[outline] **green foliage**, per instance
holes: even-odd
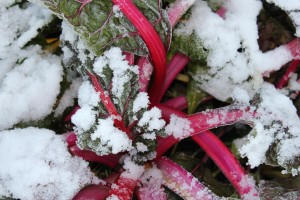
[[[144,56],[148,54],[148,49],[132,24],[110,0],[92,1],[85,5],[78,2],[79,1],[59,0],[42,0],[45,5],[59,17],[67,21],[80,36],[86,44],[88,49],[96,55],[98,56],[108,49],[112,46],[119,46],[123,51],[135,53],[133,54]],[[168,20],[166,11],[161,8],[160,1],[154,0],[135,0],[134,3],[149,20],[152,23],[167,47],[169,46],[171,38],[171,27]]]

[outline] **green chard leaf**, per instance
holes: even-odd
[[[203,91],[202,91],[198,85],[197,80],[192,76],[195,74],[203,73],[204,69],[205,69],[206,65],[205,63],[200,63],[200,62],[196,64],[191,63],[188,65],[189,73],[191,76],[190,82],[189,82],[187,90],[188,109],[188,114],[191,114],[195,112],[202,99],[203,99],[209,95]]]
[[[132,24],[114,4],[110,0],[94,1],[85,1],[53,0],[42,0],[45,6],[51,10],[60,18],[66,21],[76,32],[84,42],[89,50],[98,56],[113,46],[118,46],[124,51],[133,53],[137,55],[145,56],[148,54],[148,50],[144,42],[141,38]],[[161,8],[161,1],[153,0],[135,0],[134,3],[149,20],[154,26],[168,49],[171,38],[171,26],[168,19],[166,11]]]
[[[133,161],[140,164],[155,158],[156,142],[156,134],[164,134],[164,128],[165,122],[161,119],[161,114],[159,109],[155,108],[148,110],[149,99],[146,92],[139,92],[138,75],[138,70],[137,66],[130,66],[123,55],[120,48],[113,47],[101,56],[93,59],[93,64],[83,72],[86,79],[79,90],[79,95],[78,100],[80,108],[72,118],[72,121],[75,125],[75,131],[77,134],[77,145],[82,149],[90,150],[100,155],[114,154],[126,151],[131,151],[130,155]],[[95,90],[94,84],[89,74],[94,76],[104,92],[108,96],[112,106],[116,108],[117,115],[110,113],[107,102],[103,102],[99,96],[100,92]],[[116,120],[124,125],[117,126]],[[154,121],[155,126],[153,126],[151,121]]]

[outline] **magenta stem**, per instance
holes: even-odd
[[[281,89],[286,86],[287,83],[291,76],[296,70],[299,64],[300,60],[293,60],[289,66],[285,73],[279,81],[276,86],[276,88]]]
[[[247,180],[247,176],[244,170],[234,156],[219,138],[209,131],[206,131],[193,136],[192,138],[207,154],[215,163],[219,167],[223,173],[231,183],[236,189],[240,196],[242,197],[246,196],[250,194],[252,197],[252,199],[257,199],[258,195],[255,184],[251,180]]]
[[[288,43],[289,44],[283,45],[287,47],[294,58],[295,60],[299,60],[300,58],[300,38],[295,38],[295,39]]]
[[[176,97],[172,99],[166,101],[162,103],[165,106],[175,109],[179,110],[183,110],[187,108],[188,107],[188,103],[185,96],[179,96],[177,97]]]
[[[139,70],[139,80],[140,92],[145,92],[147,91],[151,76],[151,75],[153,71],[153,67],[151,63],[149,62],[148,58],[144,57],[140,57],[137,63]]]
[[[167,11],[168,16],[171,26],[174,27],[181,18],[188,10],[194,3],[196,1],[190,0],[176,0],[175,2],[171,4]]]
[[[93,86],[96,92],[98,93],[102,103],[103,103],[108,112],[110,116],[114,117],[114,125],[121,130],[127,133],[128,137],[132,139],[133,137],[131,134],[131,133],[125,125],[120,114],[118,112],[108,93],[103,89],[96,76],[91,73],[87,71],[87,75],[89,76]]]
[[[218,197],[214,194],[207,188],[197,179],[190,173],[174,162],[169,159],[162,157],[156,161],[156,163],[161,171],[162,171],[164,181],[163,184],[175,192],[184,199],[197,199],[206,200],[219,199],[219,197]]]
[[[124,177],[121,172],[121,174],[115,181],[109,192],[110,197],[115,197],[115,199],[122,200],[131,200],[135,189],[138,183],[138,180],[136,180]]]
[[[184,54],[178,53],[174,55],[171,60],[167,67],[166,75],[162,88],[159,93],[158,100],[159,101],[161,101],[162,98],[165,93],[173,81],[183,68],[187,65],[190,60],[190,58]]]
[[[159,94],[157,88],[161,87],[164,81],[166,73],[166,54],[165,50],[164,45],[160,37],[152,25],[148,20],[142,13],[134,4],[131,0],[112,0],[113,3],[119,7],[119,8],[124,14],[131,22],[134,26],[141,37],[146,44],[149,50],[152,61],[154,65],[154,73],[153,82],[149,89],[149,96],[151,102],[157,102],[157,98]]]
[[[123,55],[125,55],[125,60],[129,61],[128,62],[128,65],[132,66],[133,64],[134,66],[135,56],[133,53],[125,52],[123,52]]]
[[[197,115],[193,115],[190,119],[192,122],[191,124],[194,129],[192,139],[199,144],[199,145],[211,158],[220,168],[220,169],[228,179],[233,185],[242,197],[246,195],[251,193],[255,197],[259,196],[255,188],[255,184],[252,182],[244,180],[247,177],[243,169],[238,162],[234,156],[222,142],[219,138],[215,136],[212,132],[207,130],[203,132],[203,127],[207,126],[199,124],[201,120],[196,119]],[[173,145],[180,140],[171,136],[165,138],[158,138],[157,155],[157,160]],[[232,113],[228,113],[231,123],[233,119],[237,119],[243,116],[245,112],[237,111],[236,113],[235,111]],[[183,117],[184,116],[188,118],[186,114],[183,113],[178,116]],[[166,115],[164,116],[170,115],[170,109]],[[194,123],[200,125],[200,128],[198,128]],[[162,113],[164,113],[164,109],[161,109]],[[202,113],[198,117],[204,114]],[[179,111],[175,112],[178,113]]]
[[[191,123],[191,128],[195,130],[193,131],[196,133],[211,129],[218,127],[232,124],[242,120],[248,122],[249,122],[251,118],[255,115],[250,112],[249,113],[249,108],[241,109],[232,108],[231,106],[226,106],[228,107],[219,108],[206,111],[197,113],[186,117]]]
[[[72,154],[82,158],[87,161],[93,162],[97,162],[106,165],[110,167],[115,168],[117,167],[119,163],[119,159],[121,158],[122,154],[113,154],[101,156],[98,156],[95,152],[87,150],[82,150],[76,145],[69,147],[69,149]]]

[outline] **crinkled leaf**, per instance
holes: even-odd
[[[194,74],[203,73],[203,66],[206,67],[206,64],[202,63],[197,63],[199,64],[189,64],[189,74],[191,74],[191,79],[188,85],[187,90],[188,109],[188,114],[191,114],[195,112],[199,104],[203,98],[207,97],[207,94],[199,88],[197,81],[193,77]]]
[[[112,46],[118,46],[124,51],[135,53],[135,54],[144,56],[148,54],[148,49],[132,24],[110,0],[95,1],[88,2],[85,4],[79,1],[59,0],[42,0],[45,5],[59,17],[67,21],[72,27],[81,37],[86,44],[88,49],[98,56],[108,49]],[[134,3],[149,20],[152,23],[167,47],[169,46],[171,37],[171,28],[166,11],[161,8],[161,2],[156,0],[135,0]]]
[[[175,34],[173,35],[172,42],[170,49],[171,52],[179,52],[184,54],[190,57],[191,58],[191,62],[204,61],[206,60],[207,56],[208,53],[206,49],[204,49],[199,38],[196,34],[197,33],[193,32],[189,35],[185,35],[177,34],[175,30]]]
[[[261,181],[259,184],[260,198],[263,199],[271,199],[275,200],[286,199],[297,199],[300,194],[300,177],[299,176],[286,179],[277,179],[266,181]]]

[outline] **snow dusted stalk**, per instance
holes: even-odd
[[[152,65],[146,57],[140,57],[137,63],[137,64],[139,68],[139,80],[140,92],[146,92],[148,87],[152,72],[153,72],[153,67]]]
[[[167,200],[167,196],[165,192],[160,190],[153,191],[153,189],[152,188],[144,187],[143,188],[139,188],[136,193],[137,198],[140,200],[146,200],[150,199],[157,200]]]
[[[134,61],[135,57],[133,53],[125,52],[123,52],[123,55],[125,55],[125,60],[129,61],[128,62],[128,65],[134,65]]]
[[[220,199],[207,188],[200,182],[194,176],[177,164],[170,160],[164,157],[158,159],[156,163],[163,174],[163,178],[164,180],[163,184],[175,192],[184,199],[206,200],[219,199]]]
[[[195,0],[176,0],[175,2],[171,4],[167,11],[168,16],[171,26],[174,27],[180,19],[187,11],[195,2]]]
[[[192,138],[207,154],[215,163],[221,170],[226,177],[236,189],[240,196],[245,200],[251,200],[260,199],[253,179],[247,175],[234,156],[219,138],[209,131],[206,131],[193,136]]]
[[[238,162],[234,156],[230,151],[219,138],[214,135],[211,131],[203,131],[201,127],[199,128],[191,123],[191,127],[195,130],[191,131],[194,136],[192,138],[210,157],[219,167],[220,169],[236,189],[240,195],[244,199],[257,199],[258,195],[255,184],[245,173],[243,169]],[[172,137],[170,136],[166,138],[159,138],[157,148],[157,160],[173,145],[181,139]],[[178,117],[187,117],[186,113],[181,113],[177,111]],[[170,110],[164,116],[170,115]],[[235,116],[243,116],[238,112],[239,114]],[[162,109],[162,113],[164,113],[164,109]]]
[[[161,156],[170,148],[181,139],[192,136],[196,134],[207,130],[226,125],[232,124],[239,121],[246,120],[254,115],[249,112],[247,108],[245,109],[236,109],[232,106],[225,107],[202,112],[192,115],[188,116],[180,111],[160,104],[154,105],[159,108],[162,112],[162,117],[168,122],[171,115],[175,115],[179,117],[187,119],[190,123],[190,127],[192,130],[188,135],[184,135],[184,137],[176,139],[172,135],[165,138],[161,138],[158,140],[157,153],[157,159]]]
[[[166,73],[167,75],[164,81],[164,83],[162,89],[161,89],[158,97],[158,101],[162,101],[161,100],[168,88],[181,70],[189,63],[190,59],[189,57],[183,54],[179,53],[176,53],[172,58],[169,64],[168,64]]]
[[[87,75],[89,76],[93,86],[96,92],[98,93],[102,103],[103,103],[108,112],[114,119],[114,123],[116,127],[125,132],[126,132],[130,139],[132,137],[130,133],[130,132],[125,125],[120,114],[118,112],[108,93],[102,87],[98,81],[97,77],[88,71],[87,70]]]
[[[293,60],[289,66],[285,73],[279,81],[276,86],[276,88],[281,89],[286,86],[287,83],[291,76],[296,70],[299,64],[300,60]]]
[[[196,133],[203,131],[226,125],[229,125],[239,121],[250,122],[250,119],[254,117],[255,116],[255,112],[253,113],[249,111],[249,108],[235,108],[235,106],[226,106],[228,107],[224,107],[197,113],[186,117],[190,122],[191,123],[191,127],[194,131]]]
[[[161,87],[164,81],[166,73],[166,54],[165,50],[164,45],[160,37],[152,25],[142,13],[134,4],[131,0],[112,0],[113,3],[119,7],[119,8],[124,14],[131,22],[137,30],[137,31],[146,44],[148,48],[150,53],[151,59],[154,65],[154,77],[153,82],[149,90],[149,94],[151,102],[157,102],[157,98],[159,94],[157,88]]]
[[[121,174],[112,185],[110,190],[109,193],[109,197],[106,199],[111,200],[117,200],[115,199],[122,200],[131,200],[135,189],[138,183],[138,180],[127,178]]]

